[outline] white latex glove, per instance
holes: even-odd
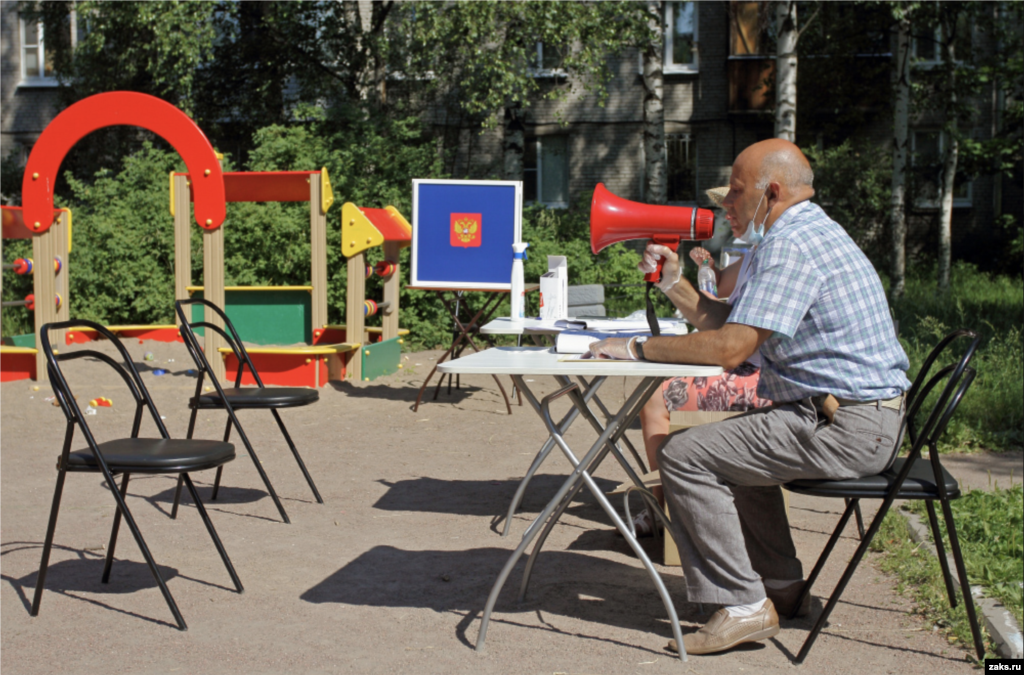
[[[629,349],[629,344],[632,338],[610,338],[590,344],[590,354],[595,358],[627,360],[638,360]]]
[[[656,271],[658,260],[664,258],[661,280],[655,284],[661,290],[666,293],[679,282],[681,275],[681,268],[677,254],[669,248],[659,244],[649,243],[643,255],[643,258],[638,268],[647,275]]]
[[[699,268],[705,259],[711,258],[710,266],[713,270],[716,267],[715,262],[709,251],[701,247],[696,247],[690,251],[690,258]]]

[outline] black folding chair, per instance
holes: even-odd
[[[937,500],[941,505],[978,658],[983,659],[984,647],[949,501],[961,496],[958,483],[941,465],[937,443],[977,373],[969,365],[980,340],[976,332],[960,329],[945,337],[928,356],[908,393],[906,401],[907,410],[888,468],[880,474],[849,480],[798,480],[784,486],[791,492],[819,497],[842,498],[847,500],[846,508],[802,590],[801,596],[793,607],[798,608],[807,596],[860,500],[866,498],[884,500],[831,596],[796,658],[797,663],[803,662],[859,564],[894,500],[924,500],[950,603],[954,608],[958,602],[947,561],[934,504]],[[929,377],[929,372],[942,352],[959,337],[971,339],[962,357]],[[944,379],[945,384],[924,424],[918,427],[917,419],[929,394]],[[907,458],[897,458],[905,432],[909,432],[911,447]],[[921,451],[927,445],[930,460],[922,460]]]
[[[265,387],[237,332],[224,312],[214,304],[203,299],[176,300],[175,307],[181,322],[181,334],[198,370],[198,377],[195,396],[188,403],[192,411],[186,438],[192,438],[199,409],[225,409],[228,414],[224,436],[225,442],[230,438],[232,427],[235,427],[284,522],[291,522],[282,504],[237,417],[236,409],[270,409],[318,504],[323,501],[302,459],[277,410],[281,408],[305,406],[318,401],[319,395],[315,389]],[[214,374],[194,332],[195,327],[213,330],[223,336],[240,364],[233,388],[223,388]],[[186,314],[186,306],[200,304],[218,314],[230,333],[212,323],[205,321],[192,322]],[[241,387],[244,370],[247,366],[258,386]],[[211,499],[217,499],[222,475],[222,467],[218,467]],[[172,518],[176,517],[182,483],[179,479],[172,510]],[[204,394],[202,388],[207,374],[216,391]]]
[[[127,506],[125,499],[130,476],[134,474],[178,474],[190,492],[202,519],[238,592],[243,592],[242,585],[189,476],[189,472],[219,467],[235,458],[234,446],[226,442],[171,439],[152,400],[129,354],[115,335],[99,324],[81,319],[44,325],[39,332],[53,391],[67,419],[65,441],[57,463],[58,475],[31,611],[32,616],[38,615],[66,472],[85,472],[102,473],[117,503],[102,579],[102,583],[108,583],[121,519],[123,515],[180,629],[188,629]],[[130,437],[97,443],[60,368],[60,362],[86,357],[94,358],[109,364],[126,383],[136,403],[136,408]],[[68,328],[87,325],[114,344],[121,356],[123,364],[106,354],[93,350],[80,350],[57,355],[52,348],[48,331]],[[144,409],[148,409],[159,432],[161,438],[140,438],[139,433]],[[89,448],[70,452],[76,425],[80,427]],[[116,486],[114,477],[123,473],[120,491]]]

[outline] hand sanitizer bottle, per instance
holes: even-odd
[[[530,245],[527,243],[513,243],[513,261],[511,281],[511,321],[513,325],[522,325],[525,315],[525,290],[523,261],[526,257],[526,248]]]

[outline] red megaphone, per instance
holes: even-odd
[[[602,182],[595,189],[592,203],[590,220],[592,253],[596,254],[601,250],[617,242],[636,239],[648,239],[676,250],[681,240],[705,240],[713,237],[714,215],[710,210],[690,207],[650,205],[622,199],[608,191]],[[654,273],[645,275],[645,280],[657,282],[661,275],[661,261]]]

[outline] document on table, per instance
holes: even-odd
[[[591,344],[608,338],[619,337],[628,338],[641,335],[650,335],[650,331],[608,332],[585,330],[567,330],[558,334],[555,341],[556,352],[560,354],[582,354],[588,352]]]

